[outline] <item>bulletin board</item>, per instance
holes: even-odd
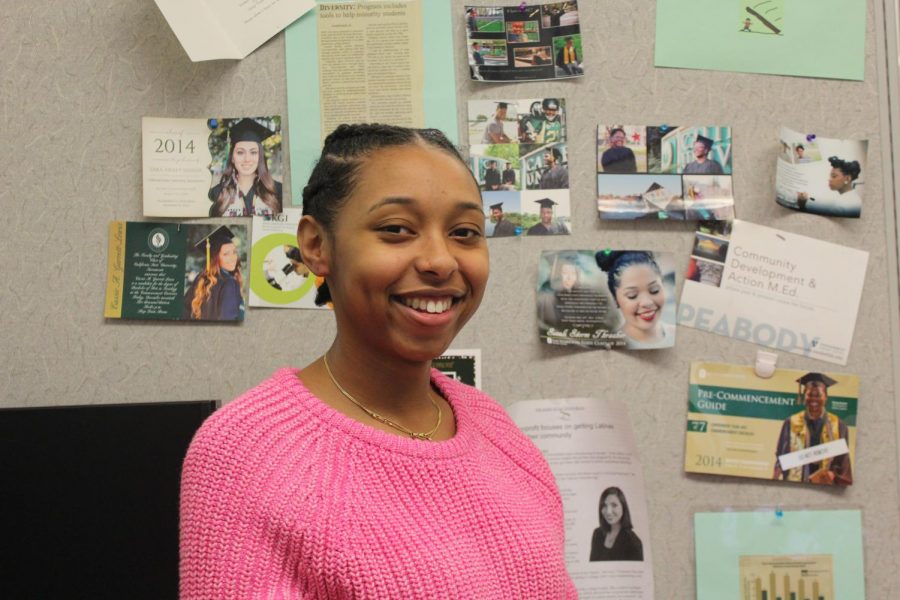
[[[629,404],[647,483],[656,590],[694,590],[692,512],[713,507],[863,507],[867,597],[900,598],[897,421],[898,308],[895,195],[889,107],[896,104],[897,87],[886,84],[898,57],[887,55],[885,21],[897,9],[869,0],[867,14],[865,81],[859,82],[654,67],[655,3],[649,0],[581,0],[580,5],[586,76],[577,80],[505,84],[470,82],[463,46],[463,0],[451,0],[459,18],[454,27],[459,137],[463,140],[467,99],[559,97],[567,100],[573,235],[490,241],[491,278],[483,305],[453,346],[482,349],[484,390],[505,405],[524,399],[578,397],[616,398]],[[2,407],[214,399],[227,401],[284,366],[302,367],[325,352],[335,332],[332,316],[325,311],[250,309],[243,325],[105,321],[103,317],[108,222],[141,219],[141,116],[287,115],[283,33],[241,61],[191,62],[153,2],[133,0],[53,0],[32,4],[5,2],[0,10],[4,33],[0,38],[0,139],[4,140],[2,202],[4,274],[0,295]],[[861,379],[854,486],[841,490],[684,474],[682,470],[690,361],[704,360],[752,364],[758,346],[680,326],[675,349],[628,353],[557,348],[539,343],[533,297],[540,251],[588,248],[644,248],[674,253],[683,274],[693,238],[691,222],[600,222],[596,210],[596,126],[601,122],[723,124],[733,128],[735,210],[742,219],[864,250],[871,255],[847,371]],[[869,139],[865,210],[861,219],[836,220],[785,210],[773,202],[777,132],[781,125],[827,137]],[[779,367],[829,371],[831,365],[780,352]],[[704,32],[684,31],[685,44],[703,44]],[[307,142],[319,133],[313,128],[304,133]]]

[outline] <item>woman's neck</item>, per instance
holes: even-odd
[[[651,329],[647,330],[640,329],[629,325],[625,325],[624,332],[632,339],[641,342],[650,342],[659,340],[661,338],[662,334],[661,326],[658,324]]]
[[[853,190],[853,183],[849,183],[841,188],[840,187],[839,193],[842,194],[846,193]]]
[[[240,190],[245,193],[252,187],[256,179],[255,175],[238,175],[237,179]]]

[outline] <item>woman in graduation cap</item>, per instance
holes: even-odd
[[[486,288],[490,263],[480,188],[455,146],[438,130],[367,124],[340,126],[328,136],[303,193],[303,216],[298,225],[298,249],[307,268],[325,282],[317,289],[316,304],[332,302],[336,334],[331,342],[285,331],[288,361],[312,361],[301,369],[283,368],[212,415],[195,435],[184,463],[181,492],[181,600],[294,599],[416,599],[471,598],[503,600],[576,598],[577,592],[566,570],[562,501],[552,474],[539,450],[494,399],[433,369],[432,360],[444,352],[478,307]]]
[[[851,463],[849,454],[834,456],[785,469],[781,465],[780,459],[783,455],[788,454],[842,439],[849,442],[849,431],[847,425],[836,415],[827,411],[828,388],[836,384],[836,380],[822,373],[810,372],[797,379],[798,386],[798,402],[806,408],[785,419],[778,439],[773,479],[829,485],[850,485],[852,481]]]
[[[209,212],[209,217],[269,216],[282,213],[282,184],[273,179],[269,171],[262,142],[275,134],[269,129],[261,125],[254,119],[244,118],[231,126],[229,131],[230,143],[228,161],[218,184],[210,189],[208,196],[212,203]]]
[[[244,315],[244,305],[241,291],[243,282],[239,256],[232,231],[227,226],[220,226],[194,246],[206,253],[205,269],[194,280],[185,296],[183,318],[191,320],[214,320],[219,321],[242,320]]]

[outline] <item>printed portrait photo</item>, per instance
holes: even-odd
[[[468,105],[468,135],[469,145],[504,144],[518,144],[518,110],[516,101],[506,100],[469,100]]]
[[[554,2],[541,5],[542,25],[544,29],[573,26],[579,24],[578,7],[576,0],[567,2]]]
[[[732,138],[730,127],[701,127],[647,126],[647,137],[648,171],[652,173],[662,173],[704,175],[732,174],[731,157]]]
[[[188,225],[187,242],[188,251],[185,263],[185,291],[182,318],[186,320],[243,321],[246,303],[248,276],[248,234],[246,225]]]
[[[647,163],[646,127],[631,125],[599,125],[597,139],[598,158],[597,173],[629,174],[634,173],[647,173]]]

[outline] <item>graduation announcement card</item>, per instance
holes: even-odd
[[[105,318],[192,321],[243,321],[245,311],[248,234],[246,225],[225,226],[113,221],[109,227],[109,247],[106,294],[104,314]]]
[[[269,216],[282,212],[282,192],[283,170],[281,119],[278,115],[248,118],[176,119],[143,117],[142,121],[143,211],[145,217],[212,217]]]

